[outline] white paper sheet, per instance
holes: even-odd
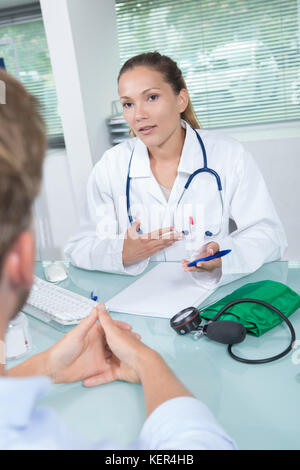
[[[115,312],[132,314],[155,317],[170,318],[183,309],[192,306],[197,307],[215,290],[208,290],[203,288],[195,282],[191,274],[183,271],[181,263],[169,262],[165,262],[158,265],[107,302],[106,305],[110,310]]]

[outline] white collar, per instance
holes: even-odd
[[[199,168],[203,167],[203,159],[201,149],[196,135],[193,129],[186,121],[182,120],[181,123],[182,127],[186,128],[186,133],[185,140],[178,169],[178,172],[181,172],[191,174]],[[150,162],[147,147],[139,138],[137,138],[133,150],[130,172],[130,177],[150,177],[151,173]]]

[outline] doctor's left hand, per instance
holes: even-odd
[[[84,319],[74,328],[69,332],[59,341],[47,351],[45,351],[48,371],[47,376],[48,374],[54,383],[66,383],[78,381],[94,376],[103,372],[107,367],[106,361],[109,353],[106,348],[106,342],[103,328],[98,321],[98,311],[95,307],[89,316]],[[116,325],[123,330],[131,331],[131,326],[123,322],[115,321]],[[134,333],[139,340],[140,336]]]
[[[222,267],[222,258],[218,258],[213,260],[202,262],[197,263],[197,265],[193,267],[189,267],[187,266],[192,260],[189,261],[185,259],[182,260],[182,265],[185,272],[212,272],[216,269]],[[196,259],[211,256],[218,252],[221,248],[217,242],[211,242],[206,245],[204,250],[198,254]]]

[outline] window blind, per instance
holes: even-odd
[[[47,42],[39,4],[32,5],[15,8],[0,10],[0,57],[4,58],[5,65],[8,72],[17,77],[23,83],[27,90],[37,97],[41,101],[43,115],[46,120],[49,143],[58,146],[63,144],[62,127],[59,113],[55,86],[53,78]]]
[[[212,128],[290,121],[300,119],[300,0],[294,0],[116,0],[116,10],[118,29],[118,37],[122,64],[130,57],[140,53],[154,50],[169,56],[177,62],[183,73],[196,114],[202,126]]]

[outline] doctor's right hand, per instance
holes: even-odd
[[[173,245],[177,241],[183,238],[182,233],[175,232],[173,227],[168,227],[144,234],[140,234],[137,232],[140,227],[141,221],[135,220],[134,224],[127,230],[124,241],[122,257],[123,265],[127,266],[147,258]]]

